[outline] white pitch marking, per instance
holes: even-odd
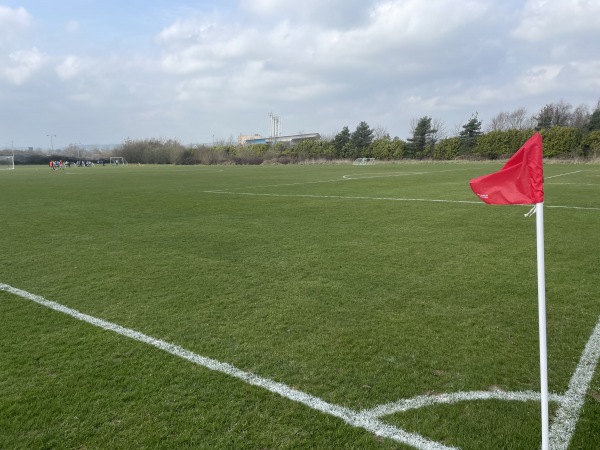
[[[352,180],[365,179],[380,178],[395,177],[413,175],[419,175],[431,173],[435,172],[395,172],[397,173],[377,174],[374,175],[369,173],[363,174],[355,174],[343,175],[342,178],[345,179]]]
[[[437,173],[459,171],[468,170],[472,170],[472,168],[467,168],[463,169],[450,169],[437,171],[423,172],[397,172],[370,177],[356,177],[353,175],[344,175],[340,178],[335,179],[314,181],[288,183],[265,185],[249,186],[237,188],[231,188],[227,190],[204,191],[207,193],[216,193],[236,191],[242,189],[254,189],[270,187],[292,186],[338,182],[350,180],[356,180],[364,178],[375,178],[394,177],[408,175],[412,175],[433,174]]]
[[[546,205],[545,206],[545,207],[550,208],[573,209],[580,210],[585,210],[600,211],[600,208],[596,207],[584,207],[570,206],[552,205],[554,206]]]
[[[378,436],[388,438],[414,447],[421,450],[449,450],[456,449],[427,439],[416,433],[411,433],[396,427],[384,423],[371,416],[337,405],[329,403],[321,399],[290,387],[284,384],[242,370],[230,364],[222,362],[196,354],[179,346],[86,314],[39,296],[5,284],[0,284],[0,290],[6,291],[77,319],[98,327],[147,344],[201,366],[211,370],[223,373],[239,379],[249,384],[266,389],[281,396],[305,405],[313,409],[341,419],[350,426],[364,429]]]
[[[411,198],[378,197],[360,196],[346,196],[324,195],[300,194],[282,194],[262,193],[240,192],[216,191],[203,191],[206,193],[253,196],[284,197],[314,198],[337,199],[366,200],[379,200],[394,201],[417,202],[427,202],[450,203],[456,203],[479,204],[484,205],[484,203],[480,201],[448,200],[425,199]]]
[[[552,182],[548,183],[543,183],[546,185],[567,185],[586,186],[599,186],[599,184],[597,183],[572,183],[567,182],[563,183],[557,182]]]
[[[540,394],[532,391],[519,392],[485,391],[460,392],[433,396],[420,396],[378,406],[369,410],[357,411],[333,404],[283,384],[242,370],[232,365],[196,354],[179,346],[86,314],[39,296],[5,284],[0,284],[0,290],[8,292],[93,325],[147,344],[206,368],[232,376],[252,385],[264,388],[283,397],[305,405],[313,409],[341,419],[349,425],[367,430],[378,436],[392,439],[421,450],[448,450],[457,449],[427,439],[420,435],[381,422],[377,418],[395,413],[442,403],[454,403],[462,401],[494,399],[520,401],[540,400]],[[570,382],[568,391],[565,395],[551,394],[549,399],[560,404],[550,431],[550,450],[566,450],[574,432],[586,394],[600,356],[600,317],[592,334],[586,345],[580,361]]]
[[[583,172],[583,170],[573,171],[575,172],[564,173],[547,177],[544,177],[544,180],[550,179],[562,176],[578,173]]]
[[[301,194],[285,194],[263,193],[243,192],[217,191],[214,190],[210,191],[203,191],[204,193],[233,195],[256,196],[277,197],[310,198],[362,200],[380,200],[387,201],[410,202],[448,203],[473,204],[482,206],[487,205],[480,201],[454,200],[434,199],[412,198],[379,197],[361,196],[347,196],[325,195]],[[581,207],[573,206],[551,205],[545,205],[546,208],[555,208],[568,209],[585,210],[600,211],[600,208],[594,207]],[[524,206],[522,205],[514,205],[517,206]]]
[[[600,319],[599,319],[591,336],[586,345],[576,369],[569,383],[569,387],[555,415],[550,431],[550,448],[554,450],[566,450],[574,433],[589,385],[594,374],[600,354]]]
[[[348,175],[344,175],[343,178],[346,179],[356,180],[363,179],[394,177],[409,175],[416,175],[433,174],[449,172],[461,171],[479,169],[479,167],[474,168],[450,169],[433,171],[413,172],[397,172],[385,174],[379,174],[371,176],[363,176],[366,175],[371,175],[371,173],[361,174],[353,175],[355,174]]]
[[[540,401],[541,397],[541,393],[532,391],[512,392],[497,390],[489,391],[477,391],[465,392],[445,393],[434,395],[417,396],[410,399],[403,399],[398,401],[380,405],[371,409],[361,411],[362,414],[368,415],[374,417],[381,417],[414,409],[431,406],[438,404],[451,404],[465,401],[484,400],[490,400],[495,399],[509,401]],[[549,394],[549,400],[556,402],[563,402],[564,396],[557,394]]]
[[[250,186],[237,188],[231,188],[227,190],[206,191],[204,192],[211,193],[220,193],[225,192],[225,193],[242,189],[254,189],[271,187],[275,187],[292,186],[313,184],[330,183],[338,182],[347,180],[343,179],[333,179],[331,180],[325,180],[306,182],[301,182],[287,183],[267,185]]]

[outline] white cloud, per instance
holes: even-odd
[[[522,21],[512,33],[516,38],[531,42],[541,42],[548,39],[563,38],[574,34],[582,37],[586,36],[591,39],[599,34],[598,19],[600,15],[600,2],[596,0],[528,0],[521,14]]]
[[[228,63],[237,64],[251,58],[253,53],[260,53],[258,49],[262,44],[262,36],[252,29],[243,29],[234,25],[226,27],[211,23],[204,23],[192,20],[178,21],[161,31],[157,38],[157,43],[163,46],[163,53],[161,61],[162,66],[168,73],[179,74],[186,74],[223,68]]]
[[[372,20],[370,28],[372,33],[379,33],[384,36],[390,37],[395,36],[398,42],[404,43],[409,38],[418,42],[423,42],[441,44],[439,39],[449,34],[464,30],[463,26],[479,22],[490,8],[486,1],[472,1],[462,2],[459,8],[455,3],[442,0],[432,0],[425,2],[417,0],[400,1],[396,0],[391,0],[378,4],[371,13]]]
[[[32,18],[25,8],[21,7],[14,9],[0,5],[0,43],[5,40],[13,39],[15,36],[21,34],[31,26],[32,22]]]
[[[460,34],[471,29],[484,29],[486,14],[490,12],[490,5],[486,2],[467,2],[458,9],[454,3],[441,0],[433,0],[426,2],[415,0],[402,1],[396,0],[378,2],[363,2],[369,7],[360,9],[363,20],[356,22],[352,28],[340,29],[333,27],[317,27],[313,21],[297,21],[291,13],[280,19],[266,34],[265,48],[276,53],[272,55],[285,60],[299,59],[311,64],[346,66],[366,65],[373,60],[381,61],[381,56],[391,61],[405,56],[415,58],[420,54],[427,58],[431,58],[431,52],[438,54],[447,52],[447,47],[458,38]],[[307,6],[304,1],[298,8],[319,11],[318,5],[325,5],[332,10],[353,10],[352,6],[343,7],[335,2],[325,2],[309,1]],[[283,9],[282,1],[263,1],[263,10],[268,7]],[[446,40],[442,46],[439,40]]]
[[[590,94],[590,99],[594,99],[597,96],[600,89],[600,60],[580,61],[570,62],[563,64],[553,64],[530,67],[520,76],[516,80],[515,85],[522,95],[537,95],[541,94],[552,95],[553,92],[586,91]],[[549,102],[557,99],[549,98]]]
[[[252,92],[281,99],[309,99],[330,91],[339,92],[341,86],[347,85],[350,90],[358,78],[401,75],[406,74],[412,77],[433,69],[447,71],[446,62],[449,58],[447,46],[461,40],[460,33],[471,26],[478,30],[486,25],[482,21],[491,8],[486,2],[471,2],[458,11],[455,6],[441,0],[426,2],[414,0],[405,1],[365,2],[368,7],[363,15],[364,20],[350,29],[327,28],[307,20],[327,8],[333,10],[338,2],[309,1],[301,7],[274,0],[264,0],[260,2],[241,2],[246,8],[256,14],[277,15],[277,20],[265,30],[260,29],[261,23],[252,20],[246,23],[215,22],[214,17],[204,21],[198,18],[175,22],[161,31],[156,42],[164,48],[161,63],[167,73],[212,76],[219,72],[225,81],[224,86],[244,87]],[[485,43],[475,45],[469,39],[467,52],[482,51]],[[304,9],[310,12],[299,15],[297,22],[295,14]],[[445,45],[440,45],[440,40],[446,40]]]
[[[590,61],[575,61],[565,65],[557,77],[557,84],[567,90],[576,91],[580,92],[585,91],[599,95],[600,91],[600,60]]]
[[[177,84],[176,91],[176,99],[183,102],[194,101],[204,101],[208,102],[218,100],[210,93],[221,91],[223,78],[216,76],[203,76],[205,77],[200,77],[188,79]]]
[[[210,23],[200,23],[196,20],[190,19],[185,20],[177,20],[172,24],[161,31],[157,37],[157,43],[169,46],[171,45],[178,46],[183,44],[181,43],[202,41],[204,36],[209,34],[214,25]]]
[[[34,74],[39,71],[47,59],[47,56],[34,47],[29,50],[21,50],[13,52],[9,54],[10,66],[4,69],[3,72],[8,81],[16,85],[21,85]]]
[[[564,66],[558,65],[545,65],[543,66],[534,66],[527,69],[526,73],[521,76],[517,80],[517,85],[519,85],[524,92],[535,93],[545,92],[552,89],[557,81],[557,78]]]
[[[223,135],[261,131],[267,111],[273,111],[286,121],[286,130],[316,130],[326,135],[345,125],[352,127],[362,120],[388,128],[390,134],[406,137],[410,119],[424,115],[445,120],[449,126],[479,110],[481,118],[523,106],[533,109],[562,98],[574,104],[589,98],[590,106],[597,101],[600,80],[600,57],[597,48],[600,30],[592,27],[599,3],[572,0],[537,2],[478,0],[304,0],[300,3],[283,0],[239,0],[232,2],[216,2],[196,8],[176,0],[159,14],[137,11],[136,16],[104,21],[114,12],[101,1],[105,17],[84,16],[70,8],[68,15],[32,18],[25,9],[0,9],[0,96],[26,108],[27,100],[20,101],[29,91],[43,122],[57,121],[66,113],[72,123],[94,116],[93,124],[112,123],[98,128],[82,123],[76,129],[120,130],[126,136],[178,135],[186,142],[208,142],[212,133]],[[23,124],[31,120],[25,111],[19,116]],[[107,142],[119,142],[120,138],[106,137]],[[52,62],[53,70],[39,70]],[[25,89],[10,89],[16,85],[29,87]]]
[[[83,67],[82,60],[78,56],[68,55],[55,69],[57,74],[62,80],[66,80],[74,77],[80,73]]]

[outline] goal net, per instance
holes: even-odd
[[[110,164],[113,165],[126,165],[128,164],[126,160],[122,157],[110,157]]]
[[[371,165],[375,164],[375,158],[358,158],[354,160],[353,165]]]
[[[0,170],[5,170],[14,169],[14,157],[11,155],[6,156],[4,155],[0,155]]]

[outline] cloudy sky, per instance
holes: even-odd
[[[188,144],[234,139],[240,134],[269,134],[269,111],[282,118],[283,134],[317,132],[329,137],[347,125],[352,131],[361,120],[403,139],[409,137],[411,120],[426,115],[443,122],[450,134],[477,112],[484,123],[500,112],[525,107],[532,116],[545,104],[562,100],[576,106],[586,103],[593,110],[600,96],[600,0],[188,0],[0,0],[0,147],[50,147],[50,134],[56,149],[74,144],[120,144],[124,139],[173,138]]]

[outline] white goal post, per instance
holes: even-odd
[[[126,165],[128,164],[126,160],[122,157],[110,157],[110,164],[113,165]]]
[[[14,169],[14,156],[10,155],[0,155],[0,170],[7,170]]]
[[[353,165],[371,165],[375,164],[375,158],[358,158],[354,160]]]

